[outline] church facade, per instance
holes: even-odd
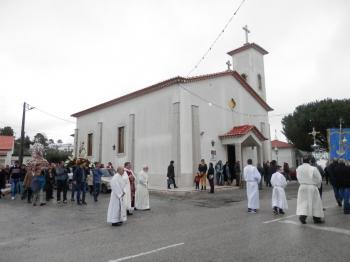
[[[183,77],[176,77],[71,115],[77,119],[75,134],[75,155],[79,156],[79,148],[85,144],[87,157],[93,161],[99,161],[103,163],[112,162],[114,166],[121,165],[127,161],[131,161],[137,173],[145,164],[149,166],[149,182],[151,188],[167,188],[166,179],[167,167],[170,161],[174,161],[176,180],[179,187],[192,187],[194,175],[201,159],[214,164],[219,160],[232,162],[239,161],[243,167],[248,158],[252,158],[255,164],[271,159],[271,146],[268,113],[272,109],[266,102],[266,94],[263,57],[268,52],[256,44],[249,43],[228,53],[232,58],[233,70],[187,78]]]

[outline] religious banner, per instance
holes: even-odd
[[[350,128],[336,129],[338,128],[333,128],[326,130],[328,131],[328,135],[329,149],[330,159],[336,159],[334,158],[341,159],[350,160]]]

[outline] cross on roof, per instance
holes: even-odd
[[[249,43],[248,39],[248,35],[250,32],[247,25],[246,25],[242,28],[245,32],[246,42],[247,45]]]
[[[230,71],[232,69],[230,68],[232,64],[231,63],[229,60],[226,62],[227,67],[228,67],[227,71]]]

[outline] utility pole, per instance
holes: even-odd
[[[23,162],[24,146],[25,124],[25,115],[27,110],[30,110],[34,108],[35,107],[32,107],[28,104],[25,102],[24,101],[23,106],[22,120],[21,133],[20,151],[19,158],[19,163],[21,166]]]

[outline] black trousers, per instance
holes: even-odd
[[[210,188],[210,193],[214,193],[214,179],[210,179],[212,180],[209,180]]]
[[[58,179],[57,184],[57,201],[60,201],[61,199],[61,191],[63,194],[63,201],[66,201],[67,199],[67,181],[59,181]]]
[[[47,185],[46,190],[45,188],[46,194],[46,201],[48,201],[52,199],[53,199],[53,187],[51,185]]]

